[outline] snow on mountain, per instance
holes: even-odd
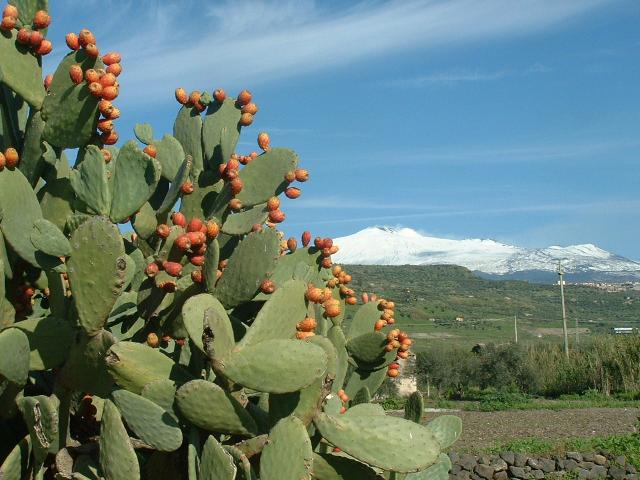
[[[506,244],[486,239],[476,239],[454,240],[425,236],[409,228],[370,227],[351,235],[334,239],[335,243],[340,246],[340,251],[333,257],[336,262],[346,264],[395,265],[420,265],[449,264],[462,266],[474,271],[480,271],[488,274],[503,275],[527,271],[540,271],[555,272],[559,261],[562,261],[566,273],[587,273],[604,272],[616,275],[621,274],[640,277],[640,262],[633,261],[606,251],[592,244],[574,245],[565,247],[553,246],[541,249],[530,249]]]

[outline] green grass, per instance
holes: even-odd
[[[607,451],[615,456],[624,455],[628,462],[632,463],[636,468],[640,468],[640,434],[635,433],[620,435],[615,435],[606,437],[574,438],[551,441],[534,438],[527,438],[504,442],[498,442],[481,453],[495,454],[506,451],[525,453],[532,455],[544,456],[554,454],[559,454],[569,451],[590,452]]]
[[[482,279],[464,268],[453,266],[347,266],[354,279],[353,288],[359,292],[372,292],[395,301],[397,326],[413,334],[416,341],[414,350],[426,349],[430,344],[443,342],[469,346],[479,343],[499,343],[513,340],[514,334],[513,323],[514,315],[518,315],[519,341],[524,343],[547,342],[560,342],[562,326],[559,293],[557,286],[510,280],[503,281]],[[578,317],[580,328],[587,328],[591,334],[608,334],[613,326],[640,326],[640,291],[610,293],[590,287],[568,285],[566,289],[568,316],[570,329]],[[352,316],[355,309],[349,306],[346,317]],[[456,316],[464,316],[464,322],[456,322]]]

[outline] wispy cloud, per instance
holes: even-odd
[[[97,29],[100,36],[114,38],[113,33],[125,31],[129,34],[124,41],[113,47],[123,52],[125,73],[122,78],[122,100],[129,103],[152,102],[164,97],[179,84],[189,89],[224,85],[235,86],[265,82],[329,69],[393,52],[436,49],[497,38],[524,35],[557,25],[609,2],[611,0],[590,0],[551,2],[547,0],[484,0],[452,0],[362,1],[341,11],[312,0],[299,1],[253,0],[220,2],[207,9],[197,2],[145,1],[117,4],[117,25],[102,24]],[[127,93],[145,91],[143,98]]]

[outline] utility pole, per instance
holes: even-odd
[[[562,308],[563,329],[564,339],[564,349],[566,357],[569,358],[568,335],[567,327],[566,312],[564,292],[564,278],[563,280],[564,270],[560,261],[558,264],[557,272],[559,276],[559,280],[561,296]]]
[[[517,321],[517,315],[515,315],[514,318],[514,322],[515,340],[516,345],[518,342],[518,338]]]

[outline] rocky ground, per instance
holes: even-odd
[[[518,410],[491,412],[468,412],[464,411],[454,412],[426,413],[425,421],[442,414],[454,414],[462,418],[463,432],[456,445],[456,450],[480,450],[490,447],[496,443],[533,437],[542,440],[550,440],[580,437],[606,436],[633,432],[640,413],[640,408],[590,408],[555,411],[549,410]]]

